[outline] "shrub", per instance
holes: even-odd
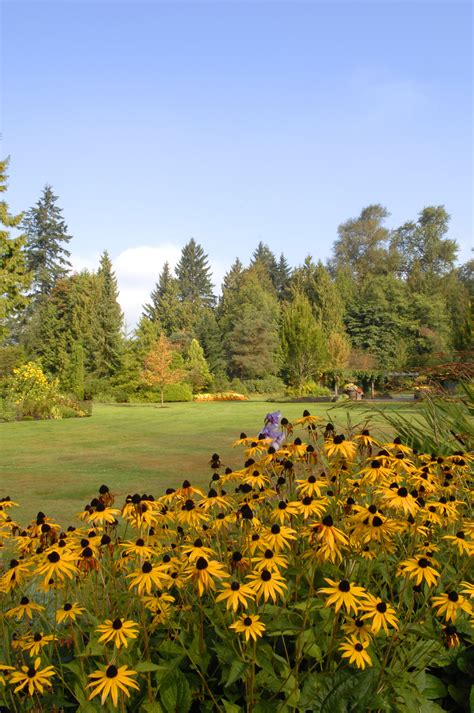
[[[266,394],[283,394],[286,388],[285,383],[277,376],[270,375],[264,378],[252,380],[247,380],[245,383],[249,393]]]
[[[49,381],[43,372],[41,366],[35,362],[31,361],[21,366],[13,369],[13,375],[9,385],[8,398],[16,405],[18,417],[23,418],[27,416],[40,419],[61,417],[60,410],[61,396],[58,390],[58,380]]]
[[[248,396],[232,391],[225,392],[201,394],[196,395],[194,399],[196,401],[243,401],[248,400]]]
[[[190,385],[186,383],[177,383],[165,387],[164,392],[164,402],[189,402],[193,400],[193,395],[192,390]]]
[[[332,397],[332,392],[329,388],[322,386],[311,380],[306,382],[299,387],[287,387],[287,395],[294,397],[310,396],[315,397]]]

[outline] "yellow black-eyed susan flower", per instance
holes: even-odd
[[[219,580],[230,577],[230,575],[221,563],[216,560],[209,560],[201,555],[196,561],[191,563],[186,571],[186,577],[196,582],[199,594],[201,597],[205,591],[216,589],[215,579]]]
[[[50,679],[55,675],[55,668],[50,665],[40,670],[41,660],[39,656],[28,666],[22,666],[20,670],[14,670],[9,677],[9,683],[14,686],[14,694],[26,689],[29,696],[33,696],[35,693],[42,694],[45,688],[52,686]]]
[[[379,598],[367,593],[364,600],[360,606],[360,610],[365,613],[361,617],[362,620],[371,619],[371,628],[373,633],[377,634],[382,627],[387,635],[388,633],[388,625],[398,630],[398,622],[395,611],[391,606]]]
[[[280,595],[281,597],[287,588],[284,578],[276,571],[271,571],[268,569],[262,569],[261,571],[253,573],[246,577],[249,581],[249,585],[256,596],[258,602],[262,597],[266,603],[271,598],[275,603]]]
[[[115,618],[114,620],[106,619],[104,623],[98,626],[95,630],[101,635],[97,642],[106,644],[112,642],[118,650],[123,646],[127,649],[128,645],[128,640],[137,638],[138,632],[138,624],[131,620],[126,620],[122,618]]]
[[[464,596],[456,591],[452,590],[437,596],[433,596],[431,600],[433,608],[435,609],[438,616],[444,616],[445,620],[455,622],[459,612],[464,611],[471,615],[472,609],[470,602],[466,600]]]
[[[88,700],[93,699],[96,695],[101,695],[102,706],[110,695],[114,706],[118,706],[119,695],[122,691],[128,699],[130,696],[129,689],[134,689],[139,690],[139,686],[133,678],[138,674],[126,665],[118,667],[111,663],[105,670],[97,670],[88,676],[92,681],[85,687],[93,689]]]
[[[44,611],[44,607],[31,601],[27,596],[23,596],[18,605],[8,610],[5,614],[6,617],[11,618],[16,617],[17,621],[19,621],[25,618],[32,620],[34,612],[39,612]]]
[[[56,621],[60,624],[66,622],[75,622],[78,616],[80,616],[85,610],[85,608],[80,606],[77,602],[66,602],[61,608],[56,611]]]
[[[355,637],[351,637],[339,646],[339,650],[342,651],[342,658],[348,658],[350,664],[354,664],[361,669],[365,669],[366,665],[371,666],[372,664],[372,660],[366,650],[369,645],[369,641],[365,641],[363,642]]]
[[[321,593],[329,595],[326,601],[326,607],[334,606],[336,613],[343,605],[348,612],[352,609],[356,614],[360,607],[361,601],[366,595],[365,589],[350,582],[344,579],[338,582],[325,577],[325,581],[331,586],[317,590]]]
[[[237,621],[230,625],[230,628],[239,633],[243,633],[247,642],[251,638],[255,641],[262,636],[266,627],[260,620],[260,616],[258,615],[251,614],[241,616]]]
[[[232,608],[235,613],[240,605],[243,609],[247,608],[248,600],[254,600],[255,594],[249,585],[241,583],[235,580],[230,583],[224,583],[222,590],[219,591],[216,597],[216,602],[221,601],[225,601],[227,610]]]
[[[397,572],[399,575],[406,576],[410,579],[415,580],[415,584],[419,585],[424,581],[430,586],[436,586],[440,573],[432,566],[433,562],[426,556],[408,558],[400,563]]]

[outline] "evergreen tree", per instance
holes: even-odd
[[[186,366],[187,370],[187,379],[190,383],[194,393],[201,391],[211,383],[212,379],[207,362],[204,355],[204,351],[197,340],[193,339],[188,349]]]
[[[11,237],[9,231],[3,228],[16,228],[22,220],[22,214],[15,216],[9,215],[7,202],[3,200],[0,203],[0,342],[6,339],[11,329],[12,323],[27,304],[26,292],[29,286],[31,278],[27,268],[23,251],[26,236]],[[7,188],[7,177],[6,172],[9,160],[0,161],[0,193],[4,193]]]
[[[66,391],[74,395],[80,400],[84,400],[85,382],[85,370],[84,349],[81,343],[74,341],[71,346],[69,359],[62,378],[62,384]]]
[[[279,280],[279,267],[275,256],[268,246],[261,241],[260,241],[256,249],[253,254],[251,262],[251,266],[260,265],[264,270],[275,290],[278,290]]]
[[[276,283],[275,285],[278,297],[281,300],[288,299],[290,291],[291,269],[283,253],[281,253],[277,266],[276,273]]]
[[[246,271],[239,290],[234,294],[224,321],[226,328],[223,335],[230,374],[242,378],[262,378],[267,375],[274,375],[278,370],[278,332],[279,306],[276,297],[264,285],[266,279],[261,267],[256,265]]]
[[[282,373],[286,380],[293,386],[299,389],[309,380],[319,375],[325,366],[326,358],[326,350],[325,337],[322,329],[315,317],[310,303],[306,296],[301,291],[295,291],[292,300],[283,306],[281,326],[281,347],[283,368]]]
[[[50,293],[57,281],[66,276],[72,266],[69,261],[70,253],[65,246],[70,242],[71,237],[68,233],[68,228],[62,216],[62,210],[56,204],[58,197],[54,195],[51,185],[46,185],[40,198],[34,207],[27,211],[22,222],[22,228],[27,236],[25,250],[28,269],[32,272],[33,278],[32,290],[35,300]]]
[[[144,315],[152,321],[158,323],[162,331],[169,337],[175,333],[185,329],[186,323],[183,306],[180,300],[179,287],[178,280],[173,276],[168,262],[165,262],[154,289],[151,294],[151,302],[144,306]]]
[[[224,374],[226,365],[224,357],[222,342],[222,334],[213,311],[210,309],[204,309],[200,320],[196,327],[196,331],[199,343],[202,345],[203,351],[210,370],[213,375],[219,375]]]
[[[118,288],[117,281],[108,252],[104,251],[101,257],[97,275],[99,283],[99,299],[97,305],[97,333],[96,372],[98,377],[113,375],[119,369],[123,350],[123,337],[122,333],[123,323],[123,314],[118,301]]]
[[[208,261],[208,257],[204,252],[203,248],[192,238],[182,249],[181,256],[175,270],[178,283],[180,301],[190,303],[194,308],[199,307],[213,307],[215,303],[215,297],[213,293],[213,286],[211,280],[211,271]]]

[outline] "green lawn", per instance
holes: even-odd
[[[14,518],[24,524],[40,510],[66,524],[95,495],[102,482],[108,485],[121,501],[128,492],[149,492],[160,496],[166,487],[179,485],[185,478],[204,487],[210,479],[209,462],[212,453],[217,452],[225,464],[235,468],[242,464],[242,452],[229,446],[242,430],[249,434],[257,434],[267,412],[279,409],[289,419],[299,417],[306,407],[314,414],[329,418],[341,426],[347,423],[347,411],[337,408],[328,416],[333,404],[281,404],[251,401],[236,402],[172,404],[163,409],[153,405],[94,405],[92,418],[26,422],[0,423],[0,496],[9,496],[22,505],[12,513]],[[353,423],[366,423],[368,405],[364,403],[349,411]],[[413,414],[413,405],[394,403],[385,407]]]

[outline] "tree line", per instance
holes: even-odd
[[[335,388],[349,372],[365,375],[415,370],[472,349],[473,260],[457,265],[458,244],[448,236],[450,217],[443,206],[425,206],[415,219],[395,228],[388,227],[389,211],[378,203],[365,207],[358,216],[340,224],[330,259],[324,264],[309,255],[301,266],[291,267],[285,254],[277,255],[261,241],[246,266],[237,257],[226,274],[217,298],[207,253],[193,238],[188,241],[174,270],[165,263],[133,334],[124,334],[124,319],[118,300],[118,286],[109,254],[104,250],[97,270],[72,273],[69,248],[71,237],[52,187],[46,184],[36,204],[21,215],[11,216],[6,201],[0,201],[0,376],[8,374],[15,365],[26,360],[37,360],[48,374],[58,377],[63,390],[82,396],[108,392],[145,398],[151,387],[143,377],[145,362],[159,341],[172,351],[172,366],[194,392],[205,389],[221,390],[231,386],[273,392],[287,386],[295,393],[316,393],[322,381]],[[6,190],[8,160],[0,163],[0,193]]]

